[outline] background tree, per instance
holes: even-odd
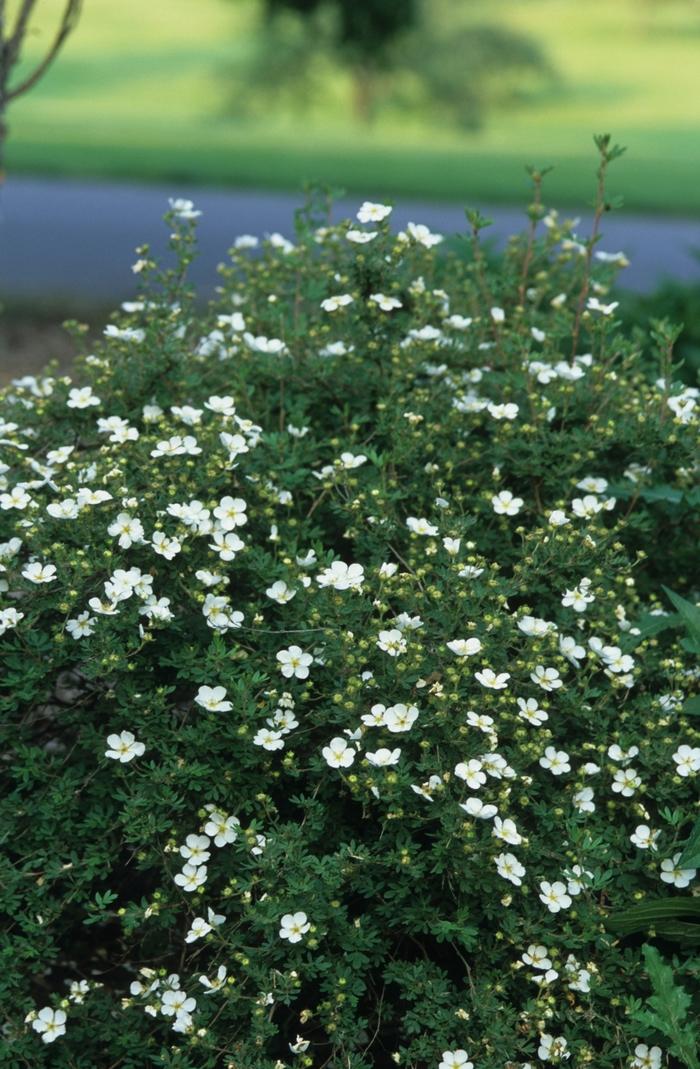
[[[7,0],[0,0],[0,185],[4,179],[4,146],[7,135],[6,110],[9,103],[29,90],[38,82],[55,58],[64,42],[76,25],[79,17],[82,0],[66,0],[62,16],[55,35],[43,56],[32,70],[20,78],[16,84],[10,85],[11,72],[19,62],[32,15],[37,5],[37,0],[21,0],[13,18],[9,15]]]
[[[353,113],[358,120],[368,123],[383,105],[414,116],[425,112],[470,129],[480,126],[489,107],[526,96],[534,79],[551,78],[552,70],[537,39],[491,21],[481,21],[482,6],[474,1],[456,8],[439,0],[275,0],[264,0],[259,32],[247,60],[237,71],[236,106],[249,109],[292,106],[307,110],[320,106],[326,111],[338,89],[340,71],[349,79]]]

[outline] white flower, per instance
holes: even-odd
[[[0,494],[0,508],[7,510],[11,509],[24,510],[32,501],[31,497],[22,486],[16,486],[8,493],[4,493]]]
[[[585,648],[578,643],[574,637],[561,635],[559,639],[559,648],[560,652],[574,667],[579,668],[582,660],[586,655]]]
[[[258,353],[276,356],[281,356],[287,354],[287,347],[283,340],[276,338],[270,338],[262,335],[256,336],[246,330],[243,335],[243,339],[249,348]]]
[[[73,388],[69,391],[68,398],[66,402],[67,407],[77,409],[82,409],[101,404],[100,398],[94,395],[91,387],[88,386],[80,388]]]
[[[497,690],[506,689],[510,678],[510,673],[496,673],[490,668],[486,668],[481,671],[475,673],[475,677],[484,687]]]
[[[188,932],[185,937],[185,943],[191,943],[200,938],[204,937],[212,930],[212,926],[202,917],[195,917]]]
[[[376,643],[379,649],[394,657],[401,655],[406,651],[407,647],[406,641],[399,629],[381,630]]]
[[[453,640],[447,643],[447,648],[451,650],[457,657],[465,657],[472,656],[480,652],[482,645],[479,639],[474,638],[466,639]]]
[[[59,502],[53,502],[47,505],[47,512],[52,518],[61,519],[75,519],[79,513],[79,508],[77,500],[70,498],[66,498]]]
[[[501,515],[513,516],[519,513],[524,503],[523,499],[519,497],[514,497],[510,491],[504,490],[491,497],[491,503],[495,513]]]
[[[115,521],[108,528],[108,533],[114,537],[119,536],[118,543],[120,547],[126,549],[130,548],[133,543],[139,543],[143,541],[144,537],[144,529],[142,524],[139,519],[131,516],[127,513],[123,512],[117,516]]]
[[[205,975],[199,975],[199,981],[205,988],[205,995],[211,994],[221,989],[227,977],[227,968],[222,964],[218,968],[215,978],[211,980]]]
[[[297,591],[288,587],[285,581],[276,581],[266,590],[266,594],[271,600],[275,601],[279,604],[287,604],[295,595]]]
[[[564,883],[557,881],[553,883],[546,881],[542,881],[539,885],[540,890],[539,897],[551,913],[556,913],[571,906],[572,900],[567,893],[567,889]]]
[[[321,308],[325,311],[332,313],[337,311],[341,308],[346,306],[353,302],[354,298],[348,294],[341,294],[339,295],[334,295],[325,299],[321,303]]]
[[[593,788],[585,787],[576,792],[573,797],[573,806],[580,812],[595,812],[594,793]]]
[[[551,511],[547,514],[547,518],[550,525],[556,527],[563,526],[569,524],[570,522],[564,511],[556,509]]]
[[[397,298],[379,293],[370,294],[369,301],[375,304],[383,311],[391,311],[403,307],[402,302]]]
[[[469,725],[489,735],[493,733],[493,726],[494,722],[493,718],[484,714],[478,714],[472,710],[468,710],[466,720]]]
[[[284,748],[284,741],[281,732],[267,728],[260,728],[252,740],[255,745],[261,746],[268,751],[272,751]]]
[[[21,574],[26,579],[34,583],[39,584],[52,582],[57,578],[56,573],[56,567],[51,564],[43,564],[40,562],[36,561],[26,565],[23,569]]]
[[[387,218],[393,210],[391,206],[365,201],[360,207],[357,213],[357,218],[361,223],[380,222]]]
[[[400,703],[390,707],[385,711],[383,723],[386,728],[393,733],[409,731],[416,720],[419,714],[417,707]]]
[[[590,593],[591,579],[584,578],[580,581],[579,585],[571,590],[566,590],[561,600],[561,604],[565,607],[572,607],[575,612],[584,612],[589,604],[595,600],[595,595]]]
[[[460,807],[470,816],[480,819],[490,819],[496,816],[498,811],[496,806],[492,804],[485,804],[477,797],[468,797],[464,803],[459,803]]]
[[[595,297],[589,297],[586,306],[589,311],[596,311],[606,316],[612,314],[619,304],[619,302],[613,302],[607,305],[603,304]]]
[[[534,617],[526,614],[517,621],[518,628],[526,635],[530,637],[542,637],[550,631],[556,629],[556,625],[542,619]]]
[[[237,830],[240,826],[240,822],[238,818],[234,816],[229,816],[212,807],[208,819],[204,827],[205,834],[213,838],[214,844],[220,848],[237,840]]]
[[[432,524],[425,518],[408,517],[406,521],[406,525],[412,533],[424,536],[436,536],[440,533],[438,527]]]
[[[635,1055],[630,1064],[630,1069],[660,1069],[662,1058],[662,1051],[660,1047],[656,1046],[649,1047],[645,1044],[638,1044],[635,1048]]]
[[[444,240],[443,235],[431,232],[426,225],[409,222],[406,227],[406,231],[401,231],[397,236],[398,240],[402,241],[406,241],[410,238],[427,248],[430,248]]]
[[[286,914],[281,917],[279,934],[280,938],[288,940],[291,944],[301,941],[303,935],[309,931],[311,926],[309,921],[305,912],[301,911],[292,914]]]
[[[348,564],[341,561],[334,561],[331,565],[317,575],[316,580],[320,587],[329,587],[341,591],[349,589],[360,590],[364,581],[364,570],[362,565],[356,563]]]
[[[399,760],[401,752],[400,747],[392,750],[385,748],[381,748],[374,752],[367,752],[365,756],[370,763],[377,767],[382,767],[397,764]]]
[[[213,535],[214,542],[209,544],[209,548],[215,551],[219,556],[222,561],[230,561],[235,559],[236,554],[242,550],[245,544],[235,532],[231,531],[226,532],[220,531],[215,531]]]
[[[89,612],[85,610],[76,617],[66,621],[66,629],[74,640],[89,636],[93,634],[96,622],[95,618],[90,616]]]
[[[167,536],[163,531],[159,530],[153,532],[151,544],[154,551],[168,560],[172,560],[182,549],[182,543],[176,538]]]
[[[545,751],[544,755],[539,758],[539,765],[543,768],[552,772],[553,775],[558,776],[564,773],[572,771],[569,762],[569,755],[563,751],[557,751],[554,746],[548,746]]]
[[[504,403],[500,404],[490,403],[487,406],[487,410],[492,417],[497,420],[512,420],[516,418],[519,412],[519,408],[517,404],[511,403]]]
[[[494,816],[494,826],[492,830],[492,835],[512,845],[519,845],[523,842],[522,837],[518,831],[514,821],[509,818],[502,819],[498,816]]]
[[[59,1037],[65,1034],[66,1013],[62,1010],[54,1010],[49,1007],[44,1007],[38,1013],[32,1022],[32,1028],[41,1035],[43,1043],[50,1043],[54,1041]]]
[[[541,945],[530,944],[527,951],[522,954],[522,960],[525,964],[529,964],[534,968],[546,971],[552,968],[552,963],[549,957],[549,951],[545,946]]]
[[[313,661],[313,656],[305,652],[297,645],[291,645],[289,648],[281,650],[276,654],[276,658],[279,663],[281,672],[285,678],[293,678],[304,679],[309,676],[309,667]]]
[[[355,757],[355,749],[348,745],[347,740],[341,737],[334,737],[327,746],[323,748],[322,754],[328,765],[333,768],[342,768],[349,767],[353,764]]]
[[[197,866],[203,864],[208,861],[211,855],[208,849],[210,845],[210,838],[206,835],[189,834],[186,838],[185,844],[179,846],[179,853],[190,865]]]
[[[526,873],[525,868],[512,853],[502,853],[494,858],[498,873],[502,877],[510,881],[516,886],[522,885],[522,878]]]
[[[202,215],[201,210],[195,209],[192,200],[181,198],[169,198],[169,203],[170,209],[175,215],[178,218],[185,221],[194,220]]]
[[[454,1050],[442,1051],[442,1059],[437,1069],[473,1069],[473,1064],[469,1059],[467,1052],[463,1049],[458,1049]]]
[[[529,675],[532,682],[538,685],[547,692],[560,688],[563,684],[558,671],[553,668],[546,668],[541,665],[537,665],[535,671]]]
[[[538,1057],[544,1061],[558,1061],[570,1058],[570,1053],[567,1049],[567,1040],[563,1037],[555,1037],[543,1032],[540,1036],[540,1044],[538,1050]]]
[[[0,635],[2,635],[7,631],[15,628],[24,617],[25,614],[17,611],[13,606],[0,611]]]
[[[193,997],[188,997],[187,993],[178,986],[166,990],[163,994],[161,1002],[161,1011],[164,1016],[174,1016],[178,1017],[187,1015],[196,1008],[196,1001]]]
[[[219,686],[211,687],[204,685],[199,687],[198,692],[194,699],[197,704],[209,711],[229,711],[234,707],[231,701],[225,700],[227,691],[223,686]]]
[[[682,777],[686,777],[694,775],[700,770],[700,747],[691,748],[688,744],[682,744],[672,756],[673,760],[677,766],[677,773]]]
[[[246,514],[247,504],[243,499],[226,496],[221,499],[219,505],[213,510],[213,514],[218,520],[221,526],[224,531],[230,531],[239,526],[246,525],[248,518]]]
[[[634,768],[625,768],[617,771],[614,776],[614,781],[611,786],[614,793],[621,793],[623,797],[631,797],[640,786],[642,782]]]
[[[367,231],[363,231],[356,229],[349,229],[345,235],[347,240],[353,243],[360,244],[367,244],[378,236],[378,232],[376,231],[371,232]]]
[[[455,766],[454,773],[457,777],[465,781],[471,790],[477,790],[486,783],[486,773],[483,771],[482,762],[475,758],[471,758],[466,762],[460,762]]]
[[[107,737],[107,744],[109,748],[105,752],[105,756],[119,761],[122,763],[126,763],[130,761],[135,757],[142,756],[145,751],[145,744],[136,740],[132,732],[128,731],[123,731],[119,734],[112,734]]]
[[[503,323],[505,320],[505,313],[503,309],[499,307],[492,307],[490,310],[490,316],[494,323]]]
[[[182,872],[175,875],[174,882],[186,892],[190,893],[196,890],[206,882],[207,876],[207,865],[196,866],[188,863],[183,866]]]
[[[638,747],[634,745],[629,747],[627,750],[623,750],[616,742],[608,747],[607,754],[610,759],[623,765],[623,767],[628,765],[633,758],[638,755],[639,751]]]
[[[661,873],[660,877],[663,882],[671,884],[678,888],[683,888],[687,887],[697,874],[696,868],[680,868],[678,864],[681,857],[681,852],[677,852],[671,859],[666,859],[661,862]]]
[[[652,831],[648,825],[641,824],[636,827],[634,832],[630,837],[631,842],[640,849],[646,849],[657,850],[656,841],[660,834],[660,830]]]
[[[518,714],[520,718],[525,720],[535,726],[539,726],[549,719],[547,712],[539,708],[537,700],[533,698],[526,699],[518,698],[517,701],[520,711]]]

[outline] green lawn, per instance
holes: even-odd
[[[384,196],[407,195],[462,200],[522,201],[528,187],[523,164],[557,165],[548,180],[549,199],[581,205],[592,194],[593,132],[608,131],[628,147],[628,155],[614,167],[611,192],[623,194],[627,208],[700,214],[700,144],[698,113],[700,94],[700,10],[688,0],[547,0],[450,0],[450,11],[503,22],[536,35],[556,69],[559,79],[524,105],[492,115],[484,130],[474,135],[448,126],[385,118],[369,130],[352,121],[338,105],[338,93],[328,92],[330,103],[311,118],[287,113],[254,120],[237,116],[225,70],[247,48],[256,5],[251,0],[86,0],[82,24],[42,83],[10,110],[9,170],[28,172],[121,177],[293,189],[309,178],[347,189]],[[26,60],[30,60],[46,37],[61,0],[39,0],[40,17]],[[439,14],[442,0],[432,0]]]

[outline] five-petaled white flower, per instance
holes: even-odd
[[[639,824],[630,837],[630,841],[640,849],[650,849],[656,852],[657,848],[656,841],[660,835],[660,831],[651,829],[647,824]]]
[[[681,856],[681,852],[677,852],[671,859],[666,859],[661,862],[661,873],[660,877],[663,882],[671,884],[678,888],[683,888],[687,887],[697,874],[696,868],[680,868],[679,863]]]
[[[400,747],[393,750],[385,748],[381,748],[374,752],[367,752],[365,755],[369,763],[377,767],[384,767],[397,764],[399,760],[401,752]]]
[[[32,1028],[41,1035],[43,1043],[50,1043],[66,1033],[65,1023],[66,1021],[66,1014],[62,1009],[54,1010],[49,1007],[44,1007],[39,1011],[37,1015],[32,1021]]]
[[[196,703],[209,711],[230,711],[233,707],[232,701],[226,700],[226,689],[222,686],[211,687],[204,685],[199,688],[197,695],[194,699]]]
[[[567,893],[567,887],[563,882],[559,881],[552,883],[543,880],[539,885],[540,889],[539,897],[551,913],[556,913],[571,906],[572,902],[571,898]]]
[[[325,311],[333,313],[353,302],[354,298],[348,294],[340,294],[331,296],[321,301],[321,308]]]
[[[442,1059],[439,1065],[438,1069],[473,1069],[473,1064],[470,1060],[466,1050],[462,1049],[442,1051]]]
[[[524,503],[524,499],[514,496],[509,490],[504,490],[492,496],[491,501],[492,506],[495,513],[501,515],[513,516],[519,513]]]
[[[494,858],[498,873],[502,877],[510,881],[516,886],[522,885],[522,878],[526,872],[524,867],[512,853],[503,853]]]
[[[475,673],[475,677],[485,688],[499,690],[507,688],[510,677],[510,673],[496,673],[490,668],[487,668]]]
[[[461,639],[453,640],[447,643],[447,648],[451,650],[457,657],[465,657],[472,656],[480,652],[482,645],[479,639],[475,638]]]
[[[539,765],[543,768],[550,771],[553,775],[558,776],[564,773],[572,771],[569,762],[569,755],[563,751],[557,751],[556,747],[552,746],[548,746],[545,750],[544,754],[539,758]]]
[[[333,768],[344,768],[349,767],[353,764],[355,757],[355,749],[349,745],[347,740],[339,736],[333,738],[328,745],[323,748],[322,754],[328,765]]]
[[[34,583],[39,584],[51,582],[57,578],[56,573],[56,567],[51,564],[43,564],[37,561],[35,561],[26,565],[23,569],[21,574],[26,579]]]
[[[357,218],[361,223],[380,222],[387,218],[393,210],[391,206],[381,204],[367,201],[364,201],[359,209],[357,213]]]
[[[656,1046],[649,1047],[647,1044],[636,1044],[634,1056],[630,1064],[630,1069],[660,1069],[662,1060],[662,1051],[660,1047]]]
[[[122,763],[130,762],[134,757],[142,756],[145,751],[145,744],[136,740],[132,732],[128,731],[123,731],[119,734],[112,734],[107,737],[107,743],[109,748],[105,751],[105,756],[119,761]]]
[[[682,744],[672,756],[674,762],[676,763],[678,775],[685,777],[692,776],[700,770],[700,747],[691,747],[686,744]]]
[[[306,679],[309,675],[309,667],[313,661],[313,656],[305,652],[297,645],[291,645],[291,646],[278,652],[276,658],[280,666],[280,670],[285,678],[291,678]]]
[[[300,942],[304,934],[309,931],[311,926],[308,920],[306,913],[302,911],[298,911],[293,914],[286,914],[281,917],[279,934],[280,938],[285,939],[292,943]]]

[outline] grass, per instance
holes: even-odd
[[[697,135],[697,101],[700,97],[700,65],[696,62],[700,31],[700,11],[687,0],[587,0],[488,0],[471,0],[460,16],[504,21],[537,37],[557,72],[556,82],[530,94],[529,101],[493,114],[482,132],[470,133],[415,117],[387,116],[369,130],[351,121],[341,108],[339,84],[329,88],[329,104],[308,118],[288,112],[254,119],[237,116],[226,72],[249,45],[257,4],[249,0],[89,0],[77,32],[42,83],[11,108],[8,167],[11,171],[295,189],[310,178],[357,193],[480,201],[522,201],[528,186],[523,164],[557,165],[548,180],[549,200],[580,205],[591,195],[592,133],[610,129],[630,150],[614,169],[611,192],[622,194],[627,208],[700,215],[700,139]],[[43,0],[26,62],[37,54],[60,0]],[[443,18],[442,0],[431,0],[431,12]]]

